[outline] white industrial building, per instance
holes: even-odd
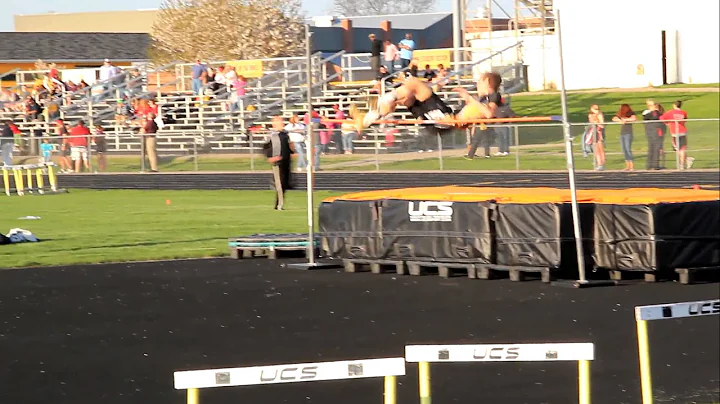
[[[545,0],[548,26],[515,29],[511,17],[507,28],[484,32],[466,32],[466,39],[474,49],[474,61],[486,57],[491,49],[496,51],[515,44],[519,40],[523,41],[521,58],[527,67],[529,91],[560,87],[558,43],[553,20],[559,10],[562,28],[566,89],[617,88],[633,88],[675,83],[720,83],[720,0],[690,0],[683,2],[672,0],[604,0],[600,2],[588,0]],[[517,54],[507,51],[503,56],[506,63]],[[480,66],[480,71],[488,66]]]

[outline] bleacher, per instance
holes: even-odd
[[[144,67],[134,76],[126,72],[122,80],[114,79],[112,83],[95,83],[91,98],[85,89],[46,101],[46,107],[51,103],[60,104],[59,115],[68,122],[83,118],[89,125],[100,124],[105,128],[109,153],[135,153],[141,150],[141,137],[137,134],[138,128],[122,124],[116,120],[117,101],[125,96],[156,99],[165,125],[158,134],[158,152],[165,154],[181,154],[199,151],[206,153],[246,153],[259,150],[264,140],[262,136],[252,136],[249,127],[269,126],[271,116],[278,114],[289,116],[295,113],[303,115],[307,109],[307,73],[305,58],[285,58],[266,61],[263,77],[248,80],[245,96],[241,98],[243,108],[234,110],[229,107],[230,93],[222,91],[212,96],[196,97],[190,90],[189,63],[174,63],[154,68]],[[336,72],[328,62],[346,56],[343,52],[323,58],[320,54],[312,55],[312,105],[320,114],[331,113],[333,105],[339,105],[346,111],[352,103],[367,109],[367,101],[373,82],[366,80],[347,80],[370,72],[369,66],[355,66],[350,74],[346,71]],[[376,145],[375,140],[358,138],[354,142],[356,152],[374,152],[378,146],[381,152],[412,149],[418,127],[413,125],[397,126],[394,146]],[[450,90],[458,86],[475,88],[472,72],[475,64],[467,62],[438,93],[450,106],[457,107],[460,99]],[[46,119],[30,120],[22,113],[0,111],[0,118],[13,120],[24,134],[42,134],[54,132],[53,125]],[[512,93],[524,88],[523,70],[520,64],[505,65],[492,63],[492,69],[504,77],[503,93]],[[17,86],[30,85],[39,72],[20,72]],[[398,119],[411,118],[407,110],[399,108],[394,117]],[[105,92],[103,86],[110,87]],[[256,135],[265,133],[261,130]]]

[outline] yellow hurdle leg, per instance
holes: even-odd
[[[420,404],[431,404],[431,392],[430,365],[428,362],[419,362],[419,384]]]
[[[24,196],[24,182],[22,172],[20,169],[14,169],[14,173],[16,185],[17,194],[20,196]]]
[[[54,170],[54,165],[53,167],[52,165],[47,167],[48,173],[48,178],[50,183],[51,189],[53,192],[57,192],[57,179]]]
[[[5,192],[7,196],[11,196],[10,185],[10,181],[9,170],[3,170],[3,179]]]
[[[199,404],[199,390],[195,388],[191,388],[187,390],[187,404]]]
[[[579,399],[579,404],[591,404],[591,393],[590,370],[590,361],[586,360],[579,360],[578,363]]]
[[[384,404],[396,404],[396,376],[386,376],[384,379]]]
[[[26,169],[27,185],[27,189],[32,193],[33,183],[32,169],[28,168]]]
[[[643,404],[652,404],[653,400],[650,361],[650,356],[648,339],[647,322],[643,320],[636,321],[637,328],[638,346],[640,370],[641,390]]]
[[[44,191],[44,186],[43,169],[41,168],[37,168],[35,173],[36,175],[36,180],[38,189],[38,193],[43,193]]]

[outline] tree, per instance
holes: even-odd
[[[334,0],[334,11],[344,16],[355,16],[396,14],[424,13],[434,11],[435,0],[340,0]]]
[[[241,60],[293,56],[302,54],[304,47],[304,24],[301,12],[301,0],[163,0],[159,14],[152,28],[149,55],[155,63],[166,63],[170,61],[192,61],[198,58],[205,60]]]

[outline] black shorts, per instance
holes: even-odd
[[[96,145],[95,149],[96,153],[104,153],[107,151],[107,147],[105,143],[96,143]]]

